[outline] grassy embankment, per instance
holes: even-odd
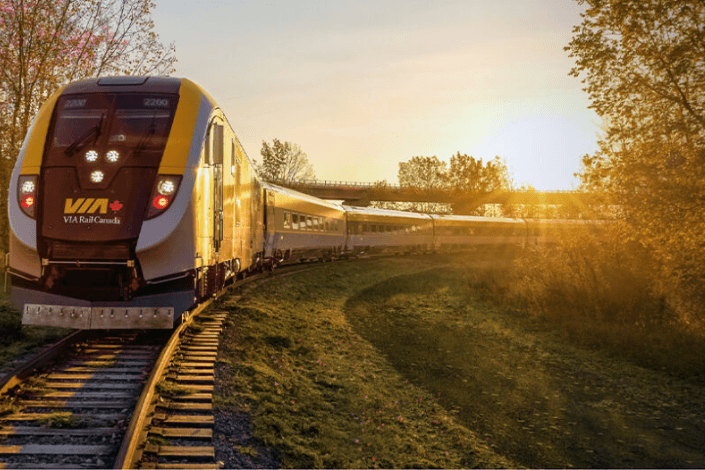
[[[443,395],[401,374],[389,360],[348,321],[346,314],[349,298],[400,271],[417,273],[428,258],[415,257],[407,260],[333,264],[312,272],[285,278],[252,291],[245,300],[223,304],[233,312],[221,341],[219,384],[216,403],[222,409],[250,410],[254,413],[255,436],[268,446],[276,448],[285,467],[369,468],[374,467],[492,467],[513,466],[512,462],[497,455],[475,433],[459,423],[455,411],[446,409],[439,403]]]
[[[661,372],[667,354],[641,356],[619,348],[624,337],[604,336],[603,316],[586,315],[581,324],[576,315],[560,320],[527,301],[515,288],[518,271],[505,264],[500,272],[497,267],[501,257],[488,253],[460,258],[422,257],[333,264],[302,276],[287,278],[252,291],[243,300],[224,302],[233,313],[221,343],[217,407],[252,412],[257,439],[278,451],[285,467],[497,467],[512,466],[547,467],[601,467],[702,466],[705,461],[702,419],[699,412],[705,404],[702,385]],[[703,360],[691,354],[680,358],[680,376],[696,369]],[[632,331],[643,335],[644,322],[638,318]],[[613,321],[626,332],[629,321]],[[703,345],[693,338],[690,347]]]

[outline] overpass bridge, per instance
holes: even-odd
[[[456,213],[468,213],[485,204],[557,205],[565,206],[578,212],[594,203],[593,196],[589,193],[574,191],[508,191],[474,192],[443,188],[430,189],[379,183],[365,183],[321,180],[291,182],[275,181],[271,182],[323,199],[342,200],[346,205],[367,206],[372,201],[454,203]]]

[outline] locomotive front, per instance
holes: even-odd
[[[11,225],[10,270],[13,302],[23,310],[23,323],[88,328],[172,327],[175,308],[145,283],[136,249],[143,224],[167,211],[176,196],[183,174],[161,174],[160,168],[179,100],[180,79],[125,77],[85,81],[70,85],[52,99],[53,108],[40,115],[28,134],[12,177],[9,210]],[[191,294],[186,292],[185,302],[189,303]]]

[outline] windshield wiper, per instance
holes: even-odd
[[[156,123],[155,125],[156,117],[156,112],[147,128],[143,133],[138,143],[133,152],[133,154],[137,155],[145,149],[151,138],[156,132]]]
[[[101,115],[99,123],[87,131],[84,135],[80,137],[69,146],[64,152],[67,156],[71,156],[82,149],[88,143],[91,138],[93,138],[93,142],[97,141],[97,140],[101,134],[102,124],[103,126],[104,115]]]

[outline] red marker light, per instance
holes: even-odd
[[[21,203],[24,208],[28,208],[32,206],[34,203],[34,197],[30,195],[28,195],[23,198]]]
[[[169,199],[166,197],[161,195],[154,198],[153,202],[153,206],[157,209],[161,210],[165,208],[169,203]]]

